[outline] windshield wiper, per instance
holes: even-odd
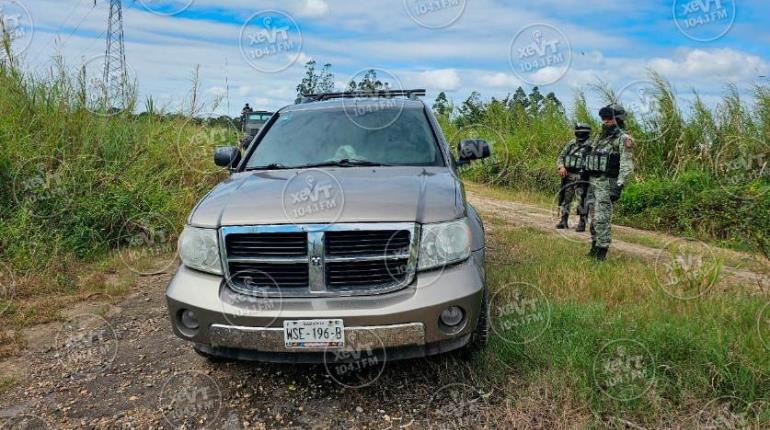
[[[272,163],[264,166],[258,166],[248,167],[244,170],[246,171],[263,170],[278,170],[289,169],[293,168],[293,167],[282,165],[284,164],[276,163]]]
[[[294,168],[302,168],[325,167],[331,166],[340,167],[347,167],[370,166],[390,166],[388,164],[366,160],[354,159],[348,158],[338,160],[331,160],[323,162],[318,163],[314,163],[301,166],[297,166]]]

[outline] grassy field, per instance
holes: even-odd
[[[727,85],[722,99],[716,106],[706,106],[696,92],[687,100],[660,75],[652,73],[643,89],[649,97],[646,113],[639,112],[640,106],[628,105],[627,129],[636,141],[634,156],[636,167],[633,177],[616,208],[616,221],[627,225],[714,241],[732,248],[770,253],[770,169],[766,168],[770,153],[770,86],[754,87],[752,100],[744,100],[736,87]],[[572,100],[569,116],[563,107],[550,100],[477,99],[467,108],[468,101],[458,108],[448,108],[440,121],[447,137],[454,144],[465,138],[480,138],[491,142],[495,156],[491,160],[476,164],[465,171],[465,177],[476,182],[527,192],[541,193],[553,200],[560,187],[555,165],[557,154],[572,137],[572,124],[576,121],[591,123],[595,132],[599,132],[598,106],[589,106],[584,93],[578,92]],[[632,102],[616,90],[601,83],[590,89],[605,103]]]
[[[719,411],[717,399],[733,397],[735,420],[742,418],[761,419],[766,427],[770,419],[765,403],[770,389],[770,331],[760,314],[768,302],[766,296],[756,294],[740,285],[732,285],[727,290],[717,289],[697,299],[686,301],[674,299],[661,289],[649,262],[639,257],[616,254],[607,265],[592,263],[585,256],[585,246],[539,231],[527,228],[514,228],[500,220],[487,219],[490,243],[489,272],[492,313],[496,318],[491,354],[511,368],[518,381],[507,389],[513,415],[521,415],[531,404],[532,396],[542,395],[543,410],[551,412],[555,421],[560,417],[574,417],[576,427],[613,425],[621,429],[623,420],[645,428],[677,427],[691,428],[711,422],[709,417]]]
[[[0,322],[3,326],[0,338],[0,353],[17,349],[20,337],[17,331],[29,325],[57,318],[61,309],[95,294],[122,295],[140,277],[167,270],[173,265],[177,235],[190,209],[201,196],[227,175],[212,163],[213,147],[235,143],[238,136],[235,128],[209,124],[206,119],[196,119],[159,112],[149,100],[142,115],[134,115],[135,100],[129,97],[121,102],[122,110],[116,110],[99,98],[99,89],[91,88],[82,74],[69,72],[63,64],[56,64],[45,77],[31,77],[10,63],[0,63],[0,287]]]
[[[765,323],[767,298],[735,284],[714,290],[696,300],[680,301],[662,291],[648,260],[616,253],[606,265],[592,264],[584,258],[585,246],[536,230],[516,227],[488,218],[490,251],[488,269],[496,327],[491,347],[472,372],[506,397],[506,410],[526,420],[545,413],[551,421],[579,427],[620,426],[621,419],[643,427],[693,426],[723,409],[714,401],[729,396],[739,399],[732,411],[738,416],[769,418],[762,402],[770,391],[770,328]],[[44,78],[32,78],[5,63],[0,68],[0,279],[4,288],[0,303],[0,356],[12,355],[24,346],[22,328],[61,318],[61,311],[79,301],[105,296],[115,301],[144,277],[169,270],[174,264],[175,239],[192,205],[225,175],[210,162],[213,147],[234,142],[237,134],[232,128],[159,112],[149,102],[143,115],[133,115],[135,100],[126,100],[126,109],[117,113],[89,99],[86,81],[57,68]],[[683,119],[661,80],[661,104],[677,136],[666,135],[659,141],[641,138],[638,163],[641,167],[619,206],[621,222],[697,236],[741,248],[757,248],[756,238],[768,237],[770,202],[762,177],[724,187],[716,181],[719,171],[710,167],[716,155],[694,151],[703,138],[729,149],[729,133],[740,133],[752,142],[770,135],[770,97],[765,89],[757,89],[758,103],[749,113],[731,92],[717,113],[696,105],[692,119]],[[570,137],[568,117],[551,106],[533,114],[496,105],[486,108],[479,131],[442,119],[449,139],[477,135],[496,142],[504,157],[466,171],[467,178],[504,188],[490,191],[499,197],[541,205],[551,205],[557,184],[554,175],[555,152]],[[628,240],[656,246],[656,238],[629,235]],[[576,101],[577,118],[587,118],[584,98]],[[631,121],[632,131],[644,137],[643,125]],[[760,154],[765,146],[750,146]]]

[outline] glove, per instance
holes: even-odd
[[[620,199],[624,186],[621,184],[614,184],[611,188],[609,196],[610,196],[610,199],[613,203]]]

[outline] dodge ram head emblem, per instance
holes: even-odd
[[[317,256],[313,256],[315,257],[311,257],[310,261],[312,265],[317,267],[321,266],[321,257]]]

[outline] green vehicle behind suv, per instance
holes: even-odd
[[[245,148],[252,141],[274,113],[266,111],[255,111],[245,115],[245,116],[242,120],[242,127],[243,137],[240,145]]]
[[[280,362],[321,362],[331,352],[376,348],[390,360],[427,356],[467,347],[476,348],[485,345],[489,328],[484,267],[485,243],[483,224],[476,210],[467,201],[456,165],[491,155],[486,141],[460,141],[456,158],[430,109],[419,99],[424,89],[365,93],[339,93],[315,95],[276,112],[244,153],[237,147],[219,148],[214,162],[231,170],[231,176],[211,190],[193,209],[178,244],[182,263],[165,292],[173,331],[204,356]]]

